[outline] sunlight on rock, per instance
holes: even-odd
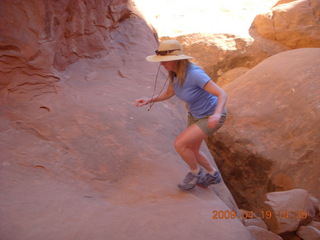
[[[268,11],[278,0],[264,0],[260,1],[248,0],[198,0],[196,5],[194,1],[186,0],[165,0],[161,1],[151,0],[134,0],[135,4],[145,17],[148,22],[154,26],[158,33],[159,37],[166,36],[174,37],[175,36],[201,32],[206,33],[229,33],[242,36],[248,36],[248,30],[255,16],[262,12]]]

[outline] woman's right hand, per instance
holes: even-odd
[[[150,98],[142,98],[135,100],[135,101],[134,103],[136,107],[139,107],[149,104],[151,100]]]

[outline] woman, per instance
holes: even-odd
[[[135,106],[140,107],[152,103],[166,100],[175,95],[182,100],[186,102],[188,111],[188,127],[175,139],[174,146],[176,150],[189,167],[190,171],[186,176],[182,183],[178,185],[181,190],[189,190],[194,188],[196,184],[203,187],[207,187],[211,184],[215,184],[222,181],[221,175],[210,163],[206,156],[200,152],[201,143],[222,126],[226,117],[226,112],[225,108],[227,96],[225,92],[211,80],[209,76],[199,67],[189,61],[192,57],[183,54],[181,44],[175,40],[167,40],[160,42],[156,55],[148,56],[147,60],[151,62],[160,62],[163,67],[168,71],[170,83],[165,91],[156,96],[149,98],[140,98],[135,101]],[[202,166],[207,172],[206,174],[200,166]]]

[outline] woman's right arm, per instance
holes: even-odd
[[[170,98],[175,95],[173,86],[171,85],[173,84],[169,84],[167,90],[158,95],[151,98],[141,98],[136,100],[135,102],[135,106],[140,107],[148,104],[152,102],[157,102],[166,100]]]

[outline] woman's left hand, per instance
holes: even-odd
[[[208,127],[210,128],[214,128],[219,125],[220,120],[221,118],[221,114],[216,113],[212,115],[208,118]]]

